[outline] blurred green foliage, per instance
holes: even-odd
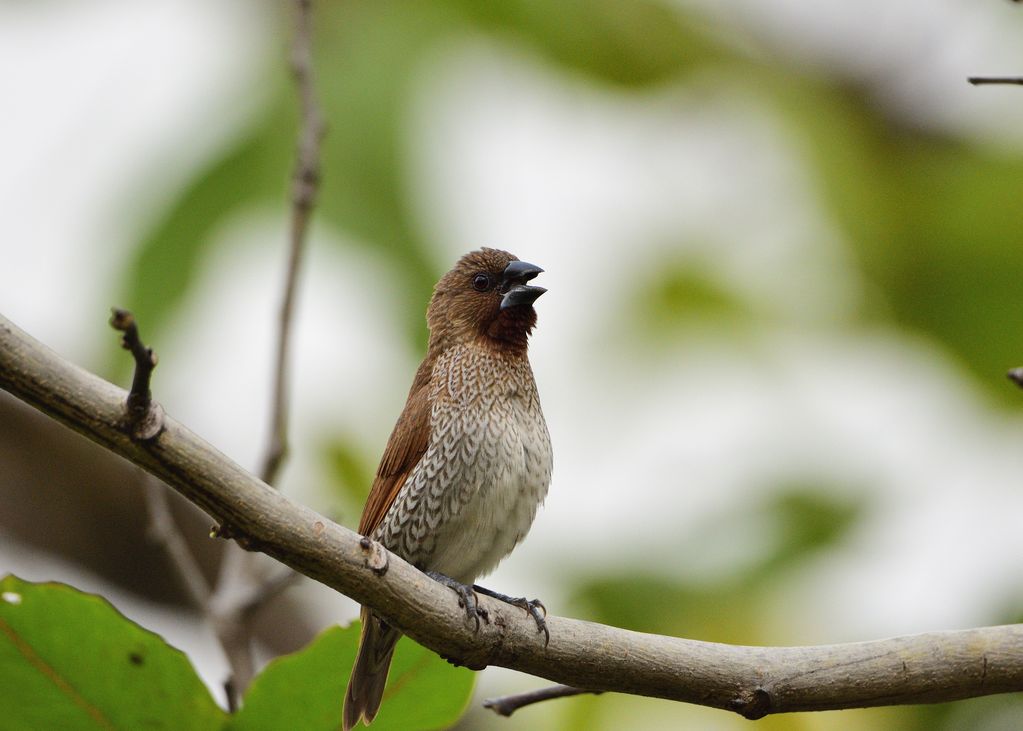
[[[332,485],[337,487],[347,504],[360,505],[365,502],[375,473],[374,467],[367,461],[368,456],[352,442],[338,437],[327,444],[319,451],[325,457],[328,467],[328,472],[333,478]],[[351,525],[358,521],[348,521]]]
[[[451,39],[484,32],[529,46],[550,59],[600,80],[638,86],[666,81],[682,70],[717,59],[716,46],[659,3],[638,0],[634,3],[573,1],[560,4],[556,12],[542,2],[405,1],[373,2],[364,0],[318,5],[316,51],[319,91],[330,130],[323,144],[323,179],[317,214],[356,241],[386,254],[403,284],[394,288],[405,300],[410,338],[419,345],[425,344],[425,325],[420,311],[441,271],[414,220],[404,186],[408,169],[404,135],[411,87],[425,58]],[[200,170],[141,243],[127,273],[124,299],[148,329],[157,333],[187,294],[208,251],[211,234],[229,218],[259,205],[281,209],[286,203],[295,135],[295,93],[279,76],[268,79],[270,102],[242,139]]]
[[[740,507],[688,532],[679,546],[665,547],[663,555],[680,557],[699,556],[705,545],[713,545],[710,536],[735,534],[730,525],[751,525],[751,520],[772,527],[773,542],[761,547],[755,556],[731,573],[724,572],[707,581],[679,579],[678,566],[649,566],[615,575],[606,573],[579,582],[572,604],[585,608],[584,615],[594,620],[639,631],[742,644],[770,644],[772,638],[761,636],[760,602],[763,593],[801,563],[837,546],[863,513],[865,506],[839,499],[823,485],[789,485],[770,492],[762,503]]]
[[[890,322],[933,338],[958,356],[996,395],[1005,396],[1002,374],[1023,357],[1023,308],[1020,304],[1023,259],[1019,231],[1019,207],[1023,197],[1023,160],[903,124],[871,98],[870,90],[833,83],[795,84],[787,77],[772,86],[780,91],[773,98],[784,112],[812,165],[830,214],[839,221],[877,298],[864,316]]]
[[[442,263],[432,261],[425,233],[418,228],[406,190],[408,167],[404,136],[411,88],[426,57],[454,39],[483,35],[530,50],[565,71],[624,89],[676,83],[695,71],[714,71],[720,83],[748,88],[769,101],[791,126],[833,217],[840,222],[879,301],[870,302],[865,317],[887,319],[933,338],[952,350],[984,381],[1001,390],[1000,376],[1023,353],[1023,308],[1018,305],[1023,266],[1018,235],[1018,208],[1023,196],[1023,161],[902,123],[874,98],[869,89],[818,76],[781,58],[751,58],[723,41],[720,31],[705,21],[662,3],[573,0],[552,6],[537,0],[422,0],[418,2],[354,0],[317,6],[319,89],[330,128],[324,145],[323,184],[318,214],[360,244],[385,252],[401,281],[409,336],[420,346],[426,341],[421,309]],[[283,209],[287,201],[295,127],[295,99],[281,66],[270,65],[268,104],[245,133],[202,168],[146,236],[125,276],[125,301],[151,330],[158,330],[188,292],[209,250],[210,235],[227,219],[255,206]],[[696,304],[714,304],[714,286],[696,276],[678,282],[712,297]],[[671,311],[682,288],[672,286],[665,311]]]
[[[646,280],[638,287],[632,307],[626,310],[621,327],[623,331],[637,334],[643,342],[652,345],[671,343],[678,337],[683,337],[687,329],[698,322],[715,328],[733,330],[750,327],[758,321],[756,312],[712,271],[698,261],[686,260],[681,262],[670,261],[660,262],[655,271],[647,274]]]
[[[654,1],[579,0],[551,3],[538,0],[352,0],[318,4],[316,49],[319,89],[329,127],[323,150],[323,180],[317,216],[344,234],[346,245],[365,246],[383,254],[394,272],[390,286],[406,314],[406,336],[420,348],[426,343],[422,308],[444,262],[433,261],[431,242],[411,209],[406,129],[412,94],[423,63],[445,45],[461,39],[487,38],[534,54],[555,69],[624,95],[681,82],[696,73],[713,73],[715,83],[751,93],[781,119],[819,195],[825,217],[837,223],[867,285],[868,299],[856,315],[858,322],[895,328],[929,339],[959,359],[1002,403],[1023,405],[1004,384],[1003,371],[1023,362],[1023,259],[1019,238],[1023,159],[913,125],[891,113],[869,88],[755,47],[748,54],[701,18],[678,7]],[[750,511],[776,526],[779,541],[744,565],[710,583],[680,580],[675,573],[650,568],[578,579],[573,598],[590,619],[638,629],[732,642],[770,643],[760,614],[768,587],[804,562],[839,545],[870,506],[838,500],[826,485],[787,486],[760,505],[739,508],[721,521],[747,519]],[[295,97],[283,73],[283,57],[269,64],[267,103],[248,128],[200,169],[144,237],[124,275],[124,304],[134,310],[152,340],[184,301],[210,253],[212,234],[228,220],[256,207],[286,210],[295,133]],[[666,261],[635,295],[633,314],[651,343],[680,335],[679,323],[700,320],[746,328],[762,317],[695,261]],[[910,729],[997,728],[1003,713],[1023,714],[1016,699],[993,698],[944,706],[859,712],[844,716],[845,728],[896,727]],[[375,458],[340,438],[331,438],[323,453],[332,473],[354,505],[366,494]],[[282,661],[253,687],[251,702],[257,704],[286,663],[307,663],[330,675],[321,659],[343,635],[331,630],[305,656]],[[564,728],[590,728],[609,697],[565,701]],[[763,728],[824,728],[801,718],[765,719]],[[385,704],[379,724],[400,704]],[[697,540],[683,546],[678,555],[699,549]],[[288,689],[281,684],[270,697],[283,699]]]
[[[774,526],[775,543],[764,547],[748,562],[732,572],[716,575],[712,581],[680,579],[675,566],[648,567],[580,579],[570,604],[590,620],[640,631],[736,644],[761,645],[778,644],[778,638],[771,634],[763,615],[772,589],[806,562],[838,547],[868,509],[868,505],[834,497],[842,492],[823,485],[793,484],[769,491],[763,504],[740,506],[691,531],[678,547],[666,547],[661,555],[685,557],[698,555],[708,536],[731,533],[730,524],[748,525],[750,516]],[[1016,728],[1023,715],[1023,699],[1015,694],[933,705],[841,711],[841,720],[829,722],[814,714],[791,714],[759,720],[758,726],[783,731],[805,728],[898,728],[907,731],[957,731],[961,729],[1001,731]],[[635,703],[635,699],[622,700],[620,696],[606,695],[573,699],[563,711],[565,728],[582,729],[607,727],[598,722],[613,702]],[[1003,617],[992,623],[1018,623],[1018,617]]]

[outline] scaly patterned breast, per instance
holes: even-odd
[[[373,537],[408,561],[467,583],[492,569],[525,536],[548,489],[552,467],[551,445],[528,360],[478,347],[462,346],[447,350],[437,360],[431,378],[431,430],[428,448],[404,485]]]

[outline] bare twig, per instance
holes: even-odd
[[[291,56],[291,66],[299,94],[301,113],[301,122],[292,187],[292,200],[289,255],[284,290],[279,313],[270,437],[260,474],[265,483],[274,484],[288,448],[287,432],[288,390],[288,358],[298,274],[303,256],[310,215],[315,203],[318,190],[320,170],[320,143],[325,129],[315,91],[315,79],[312,55],[312,0],[295,0],[295,28]]]
[[[126,400],[126,424],[134,438],[143,440],[155,437],[162,428],[163,411],[160,406],[152,401],[150,385],[152,372],[158,363],[158,358],[151,348],[146,347],[141,341],[135,319],[131,312],[118,308],[111,308],[110,325],[123,333],[121,346],[131,352],[135,363],[135,367],[131,389]]]
[[[556,685],[522,693],[504,696],[485,700],[483,706],[492,710],[500,716],[508,717],[521,708],[544,701],[587,694],[599,695],[603,691],[590,691],[563,685]]]
[[[323,133],[323,122],[316,96],[312,52],[312,0],[294,0],[295,24],[291,54],[291,66],[298,90],[301,112],[301,122],[292,187],[291,214],[288,256],[283,293],[279,311],[269,435],[260,473],[263,482],[275,485],[288,450],[289,360],[298,278],[305,249],[308,228],[318,189],[320,160],[320,143]],[[236,545],[229,545],[224,553],[215,590],[210,602],[210,611],[231,661],[233,676],[224,684],[230,706],[236,704],[238,694],[244,693],[255,672],[251,643],[250,619],[255,612],[295,581],[298,575],[288,568],[269,577],[259,555],[247,553]],[[231,534],[231,525],[220,525],[214,534],[223,537]]]
[[[193,606],[205,613],[210,595],[210,587],[199,565],[187,544],[171,512],[166,493],[167,487],[151,475],[145,475],[143,483],[143,492],[149,516],[148,536],[164,548],[177,575],[187,592]]]
[[[124,391],[69,363],[0,316],[0,388],[159,477],[257,549],[369,607],[403,633],[441,655],[477,670],[490,664],[507,667],[573,687],[659,697],[726,709],[754,719],[770,713],[939,702],[1023,690],[1023,624],[941,632],[874,641],[815,647],[753,647],[718,644],[636,632],[552,615],[546,619],[552,640],[545,646],[531,617],[484,595],[479,603],[492,619],[475,631],[453,593],[395,555],[270,488],[168,416],[162,433],[150,441],[135,441],[122,429]]]
[[[249,618],[286,590],[295,584],[303,575],[286,566],[277,566],[276,573],[263,580],[249,599],[240,605],[240,612],[244,617]]]
[[[1007,374],[1007,377],[1014,382],[1023,389],[1023,367],[1019,367],[1009,371]]]
[[[988,77],[974,76],[968,78],[969,83],[976,85],[992,85],[996,84],[1009,85],[1023,85],[1023,77]]]

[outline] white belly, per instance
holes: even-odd
[[[488,420],[500,419],[502,423],[513,423],[514,427],[505,429],[487,428],[487,435],[497,439],[484,439],[486,454],[471,464],[462,476],[464,483],[475,488],[468,500],[458,512],[438,527],[434,551],[426,567],[467,584],[493,570],[526,535],[549,486],[552,464],[549,436],[539,409],[531,410],[528,403],[515,399],[506,405],[510,413],[491,413]]]
[[[389,548],[421,568],[438,572],[465,584],[492,570],[526,535],[547,492],[552,470],[551,444],[528,361],[511,362],[485,352],[453,349],[438,360],[431,378],[431,424],[429,445],[373,536]]]

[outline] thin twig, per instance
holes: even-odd
[[[271,601],[296,583],[303,575],[286,566],[279,566],[275,574],[263,580],[255,593],[239,607],[243,616],[250,617]]]
[[[251,632],[247,622],[238,616],[237,612],[226,612],[218,611],[215,592],[210,598],[208,615],[214,632],[223,650],[230,669],[228,676],[223,682],[228,711],[233,713],[239,708],[239,701],[255,674],[255,663],[252,651]]]
[[[556,685],[532,691],[489,699],[483,701],[483,706],[492,710],[500,716],[509,717],[517,710],[530,705],[548,700],[576,696],[586,694],[599,695],[603,691],[590,691],[563,685]]]
[[[299,96],[301,121],[292,186],[289,250],[282,298],[279,311],[269,434],[268,441],[260,472],[262,481],[272,485],[276,483],[288,450],[289,360],[298,278],[306,246],[307,233],[318,190],[320,161],[320,144],[324,128],[316,95],[312,53],[312,0],[295,0],[295,26],[291,54],[291,65]],[[224,552],[215,590],[210,602],[210,611],[232,665],[232,676],[224,685],[230,707],[234,706],[255,675],[255,663],[252,654],[250,620],[253,614],[295,581],[298,575],[289,569],[268,577],[262,555],[248,553],[233,543]],[[220,525],[215,534],[223,537],[231,534],[231,525]]]
[[[492,619],[477,631],[468,621],[454,594],[394,554],[270,488],[169,416],[158,438],[143,442],[131,439],[122,428],[124,391],[68,362],[0,316],[0,388],[160,478],[260,551],[370,607],[398,630],[437,653],[475,669],[497,664],[570,686],[672,699],[730,710],[749,718],[784,712],[941,702],[1023,690],[1023,625],[939,632],[874,641],[815,647],[755,647],[720,644],[643,633],[549,615],[551,645],[545,646],[531,617],[484,595],[479,601]]]
[[[122,347],[131,352],[135,363],[132,385],[126,400],[126,424],[133,438],[143,440],[154,438],[163,427],[163,412],[161,407],[153,402],[150,385],[152,373],[158,362],[156,354],[141,341],[134,315],[126,309],[112,308],[109,323],[113,328],[122,332]]]
[[[1009,85],[1023,85],[1023,77],[990,77],[974,76],[968,78],[969,83],[975,85],[992,85],[996,84]]]
[[[166,552],[176,573],[184,586],[193,605],[202,612],[217,638],[231,669],[229,676],[222,683],[228,710],[231,714],[238,709],[240,695],[235,678],[250,678],[253,668],[249,637],[242,634],[243,628],[238,622],[226,621],[215,612],[214,594],[170,511],[165,490],[169,489],[154,477],[147,475],[143,487],[150,520],[147,532],[150,538],[159,542]]]
[[[295,28],[291,56],[291,67],[298,90],[301,110],[301,121],[292,186],[292,199],[289,255],[284,291],[279,313],[270,439],[260,474],[265,483],[274,484],[288,449],[288,359],[298,274],[303,256],[310,217],[317,198],[320,170],[320,143],[324,133],[324,125],[315,90],[315,79],[312,55],[312,0],[295,0]]]
[[[181,532],[171,512],[166,492],[168,488],[152,476],[144,474],[143,494],[148,511],[149,519],[147,534],[150,539],[160,544],[168,555],[172,566],[188,594],[192,605],[205,614],[211,592],[209,584]]]
[[[1009,371],[1007,374],[1007,377],[1014,382],[1023,389],[1023,367],[1019,367]]]

